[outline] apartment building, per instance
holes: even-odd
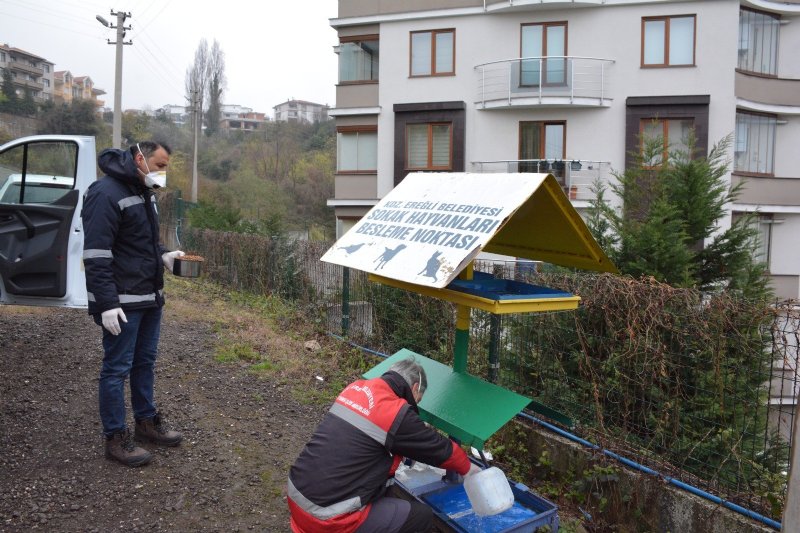
[[[694,130],[699,148],[706,150],[729,134],[734,135],[728,179],[733,184],[744,182],[743,192],[721,225],[744,213],[758,212],[762,260],[768,263],[773,288],[780,297],[800,298],[800,101],[800,64],[794,55],[800,48],[800,0],[776,2],[765,0],[656,1],[452,0],[404,1],[339,0],[338,18],[330,20],[338,35],[339,80],[336,89],[336,106],[328,113],[337,120],[337,168],[334,197],[327,203],[334,208],[340,235],[411,171],[464,171],[490,174],[498,172],[553,172],[578,211],[587,208],[594,179],[609,181],[628,164],[628,153],[639,149],[639,135],[660,135],[669,148],[682,147],[690,130]]]
[[[285,102],[273,107],[274,113],[274,120],[277,122],[297,122],[311,124],[328,120],[328,115],[329,107],[326,105],[300,100],[290,99]]]
[[[17,96],[23,99],[28,92],[36,102],[41,103],[52,100],[54,84],[54,63],[24,50],[12,47],[7,44],[0,44],[0,72],[6,69],[10,71]]]
[[[103,90],[95,87],[94,82],[89,76],[75,76],[68,70],[58,71],[54,73],[54,87],[53,96],[56,103],[64,104],[68,104],[76,100],[93,100],[97,109],[105,107],[105,101],[98,98],[107,93]]]

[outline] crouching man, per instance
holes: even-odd
[[[387,485],[404,457],[437,467],[454,470],[463,476],[478,471],[479,467],[471,464],[465,452],[451,441],[425,425],[419,417],[417,405],[426,390],[427,380],[424,369],[411,358],[397,362],[379,378],[355,381],[342,391],[291,468],[288,483],[288,497],[292,531],[299,533],[328,532],[372,532],[405,533],[429,531],[432,526],[433,512],[425,505],[385,495]]]

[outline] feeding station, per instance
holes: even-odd
[[[426,371],[429,385],[419,406],[420,418],[463,443],[482,451],[486,440],[531,403],[531,399],[469,374],[467,365],[471,308],[479,309],[495,314],[545,312],[577,309],[581,297],[566,292],[512,280],[500,279],[473,269],[473,262],[480,252],[486,252],[600,272],[618,272],[597,243],[553,176],[548,174],[410,173],[322,256],[323,261],[368,272],[369,280],[455,303],[456,309],[456,329],[452,368],[407,349],[400,350],[364,374],[367,379],[380,376],[395,362],[413,355]]]

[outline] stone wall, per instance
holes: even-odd
[[[13,139],[30,135],[34,135],[38,132],[38,119],[4,113],[0,113],[0,138],[7,139]]]

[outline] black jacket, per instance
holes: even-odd
[[[158,216],[154,193],[142,184],[132,155],[128,150],[106,149],[98,157],[99,167],[106,175],[91,185],[86,192],[81,216],[83,221],[84,241],[83,257],[88,295],[89,314],[94,314],[118,307],[124,310],[144,309],[163,306],[163,266],[161,256],[167,251],[160,242]]]
[[[402,456],[431,465],[451,468],[464,474],[469,470],[470,463],[465,453],[448,439],[424,424],[418,415],[418,410],[410,388],[404,379],[395,372],[389,371],[378,379],[388,384],[395,398],[403,399],[407,404],[405,409],[400,409],[387,434],[385,444],[381,444],[359,429],[334,413],[334,409],[327,413],[310,440],[290,470],[290,498],[301,495],[303,500],[324,508],[352,498],[358,498],[363,506],[383,495],[387,482],[397,464],[395,456]],[[293,509],[293,518],[301,518],[299,509]]]

